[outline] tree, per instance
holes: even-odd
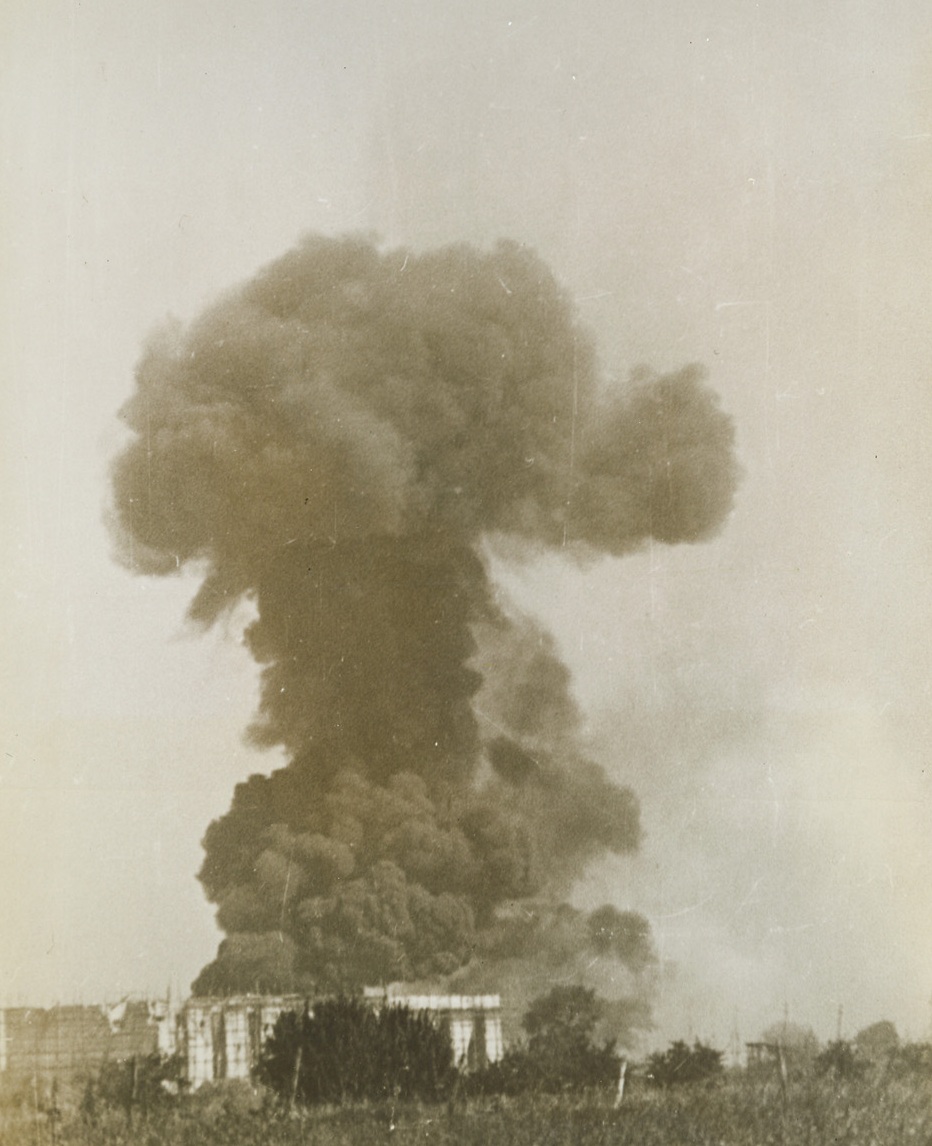
[[[337,1103],[391,1097],[437,1101],[445,1095],[454,1078],[453,1052],[448,1030],[423,1013],[415,1013],[405,1007],[388,1006],[377,1012],[358,1000],[342,998],[315,1003],[313,1012],[306,1010],[302,1016],[288,1011],[281,1015],[260,1057],[256,1076],[286,1101],[306,1103]]]
[[[762,1033],[761,1040],[768,1043],[782,1046],[784,1050],[810,1058],[814,1057],[819,1051],[819,1041],[811,1027],[787,1021],[781,1021],[770,1026]]]
[[[819,1040],[810,1026],[793,1023],[785,1020],[768,1027],[762,1034],[761,1041],[780,1048],[782,1060],[791,1074],[800,1075],[808,1071],[820,1050]]]
[[[598,1046],[594,1040],[595,1028],[605,1009],[604,1001],[597,997],[594,990],[580,986],[565,985],[555,987],[549,992],[533,1001],[523,1019],[523,1026],[528,1035],[527,1044],[508,1051],[500,1063],[492,1064],[473,1081],[472,1088],[488,1093],[517,1093],[529,1090],[553,1092],[617,1084],[620,1062],[613,1039]]]
[[[719,1077],[723,1072],[723,1053],[696,1040],[691,1048],[682,1040],[676,1040],[663,1052],[654,1052],[648,1058],[648,1074],[655,1085],[666,1087],[682,1084],[708,1081]]]
[[[122,1108],[131,1120],[136,1109],[145,1117],[151,1109],[169,1101],[178,1094],[183,1076],[183,1062],[180,1055],[167,1056],[155,1052],[142,1056],[133,1056],[129,1059],[107,1061],[102,1064],[97,1078],[88,1081],[81,1104],[82,1113],[92,1120],[99,1105]]]
[[[894,1023],[888,1020],[883,1020],[874,1023],[856,1033],[854,1041],[857,1052],[872,1061],[881,1061],[897,1050],[900,1044],[899,1036]]]
[[[924,1078],[932,1081],[932,1043],[907,1043],[899,1046],[890,1056],[890,1068],[892,1073],[902,1078]]]
[[[833,1040],[815,1059],[815,1069],[820,1074],[832,1074],[839,1078],[855,1078],[862,1074],[867,1064],[858,1055],[855,1047],[849,1042],[845,1040]]]

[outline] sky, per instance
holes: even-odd
[[[571,672],[593,754],[640,798],[644,840],[638,855],[596,863],[572,894],[581,907],[608,901],[647,914],[661,959],[654,1037],[750,1038],[785,1015],[827,1039],[888,1018],[909,1038],[932,1035],[932,788],[927,751],[932,730],[932,468],[925,445],[932,409],[932,348],[926,332],[932,283],[932,32],[921,0],[756,4],[728,0],[424,3],[320,5],[282,0],[143,4],[12,0],[0,15],[0,111],[2,191],[0,524],[4,544],[0,604],[0,1004],[114,1000],[127,992],[183,992],[216,948],[218,932],[196,877],[205,827],[228,807],[234,783],[281,761],[242,740],[258,699],[258,674],[241,641],[247,606],[205,634],[184,621],[198,578],[135,576],[117,561],[107,523],[110,465],[128,436],[119,419],[146,337],[170,315],[185,321],[309,233],[367,232],[420,251],[462,239],[486,247],[504,236],[528,244],[550,265],[594,335],[606,386],[618,385],[642,363],[663,371],[700,361],[735,424],[743,479],[731,518],[714,541],[580,563],[557,553],[533,559],[488,547],[498,587],[551,631]]]

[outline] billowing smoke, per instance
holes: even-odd
[[[114,466],[116,528],[125,560],[142,573],[169,573],[190,564],[204,573],[190,616],[207,626],[246,597],[256,606],[245,640],[261,669],[261,701],[250,735],[259,746],[283,745],[291,763],[237,786],[230,811],[208,828],[201,879],[226,938],[195,984],[196,991],[351,989],[365,983],[457,976],[464,982],[531,959],[566,968],[581,958],[607,960],[637,976],[652,959],[648,927],[638,915],[606,907],[587,917],[562,901],[593,857],[635,849],[639,834],[637,800],[584,754],[567,672],[546,633],[494,595],[483,546],[496,535],[524,547],[561,547],[571,554],[630,552],[649,538],[694,542],[714,534],[730,508],[736,476],[732,427],[695,366],[667,376],[637,375],[622,394],[600,392],[592,346],[548,269],[528,249],[506,242],[486,253],[461,245],[426,254],[380,249],[368,240],[311,238],[218,302],[187,329],[168,327],[149,343],[123,415],[136,436]]]

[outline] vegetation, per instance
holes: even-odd
[[[896,1051],[900,1045],[899,1035],[894,1024],[888,1020],[874,1023],[858,1032],[855,1037],[854,1042],[858,1052],[863,1056],[872,1060],[883,1057]]]
[[[156,1058],[106,1065],[95,1078],[66,1085],[0,1080],[0,1141],[6,1146],[318,1146],[423,1146],[838,1146],[932,1146],[932,1044],[902,1044],[886,1030],[831,1043],[811,1058],[809,1070],[784,1074],[776,1058],[749,1069],[723,1069],[721,1053],[701,1043],[676,1042],[630,1072],[623,1103],[616,1102],[617,1056],[612,1045],[598,1046],[593,1037],[602,1009],[593,992],[563,987],[535,1000],[524,1019],[527,1041],[498,1065],[463,1078],[453,1068],[447,1031],[399,1007],[376,1013],[346,999],[315,1006],[315,1015],[284,1015],[269,1043],[256,1082],[207,1084],[191,1095],[175,1087],[176,1061]]]
[[[648,1058],[648,1077],[656,1085],[664,1088],[698,1082],[707,1082],[722,1076],[724,1071],[723,1053],[696,1040],[691,1049],[685,1042],[676,1041],[664,1052],[656,1052]]]
[[[354,1102],[390,1098],[434,1102],[446,1096],[455,1075],[449,1031],[426,1015],[393,1005],[376,1012],[359,1000],[343,998],[316,1003],[312,1014],[282,1013],[260,1059],[256,1078],[287,1103],[313,1104]]]
[[[179,1093],[183,1076],[183,1064],[180,1055],[165,1056],[156,1052],[145,1056],[133,1056],[130,1060],[105,1062],[96,1078],[89,1078],[85,1085],[81,1103],[82,1114],[92,1119],[99,1106],[121,1108],[130,1119],[137,1110],[145,1118],[149,1110],[170,1102]]]
[[[771,1026],[762,1033],[762,1041],[773,1046],[779,1046],[789,1077],[804,1078],[812,1073],[814,1063],[820,1051],[819,1041],[811,1027],[786,1021],[782,1021]]]
[[[120,1109],[100,1108],[92,1119],[66,1110],[56,1124],[45,1111],[26,1107],[0,1115],[0,1140],[11,1146],[304,1146],[374,1146],[390,1142],[395,1146],[676,1146],[830,1146],[898,1146],[910,1143],[925,1146],[932,1140],[932,1074],[889,1078],[877,1070],[852,1083],[824,1076],[791,1083],[785,1107],[777,1080],[742,1072],[727,1073],[716,1086],[686,1085],[661,1090],[632,1078],[623,1104],[616,1110],[611,1093],[479,1097],[444,1106],[386,1101],[332,1106],[298,1106],[291,1110],[246,1086],[206,1087],[170,1106],[161,1105],[130,1125]]]
[[[919,1079],[932,1080],[932,1043],[912,1043],[898,1047],[888,1060],[887,1068],[890,1075],[902,1079],[915,1078]]]
[[[468,1088],[472,1093],[514,1095],[530,1092],[550,1094],[617,1085],[621,1061],[611,1040],[598,1047],[594,1040],[594,1032],[605,1007],[593,990],[578,986],[558,986],[533,1002],[522,1022],[528,1037],[526,1043],[509,1050],[502,1060],[473,1075],[468,1081]]]
[[[817,1073],[843,1079],[856,1079],[872,1071],[888,1078],[919,1078],[932,1079],[932,1044],[901,1044],[893,1027],[893,1038],[887,1028],[893,1024],[876,1024],[865,1032],[860,1032],[853,1041],[837,1040],[830,1042],[814,1060],[814,1066]],[[862,1037],[866,1032],[869,1037]]]
[[[858,1056],[855,1046],[844,1040],[836,1040],[829,1043],[827,1047],[815,1057],[814,1064],[816,1070],[820,1075],[832,1074],[839,1078],[852,1079],[858,1077],[866,1068],[868,1063]]]

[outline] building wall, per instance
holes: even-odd
[[[122,1061],[156,1052],[171,1053],[173,1049],[173,1026],[167,1002],[152,1003],[147,1000],[125,1000],[114,1006],[60,1006],[49,1008],[6,1008],[0,1011],[0,1070],[9,1075],[45,1079],[62,1078],[99,1069],[104,1060]]]
[[[248,1079],[259,1058],[264,1043],[272,1032],[279,1017],[285,1011],[303,1011],[305,1004],[304,996],[273,996],[245,995],[226,998],[192,998],[182,1007],[179,1023],[186,1078],[189,1085],[196,1088],[206,1082],[227,1079]]]
[[[181,1052],[188,1084],[195,1088],[210,1080],[249,1079],[264,1045],[283,1011],[304,1011],[305,997],[246,995],[227,998],[191,998],[177,1011],[168,1000],[126,1000],[114,1006],[74,1006],[0,1009],[0,1073],[49,1079],[98,1070],[104,1061],[120,1061],[157,1052],[166,1055]],[[401,995],[379,989],[366,991],[365,1000],[372,1006],[404,1006],[447,1023],[456,1064],[470,1069],[501,1060],[503,1050],[500,996],[428,995]]]
[[[500,995],[403,995],[379,988],[369,988],[363,994],[371,1004],[379,1006],[385,1005],[404,1006],[415,1012],[427,1012],[431,1017],[448,1022],[456,1066],[475,1068],[499,1061],[504,1054]]]

